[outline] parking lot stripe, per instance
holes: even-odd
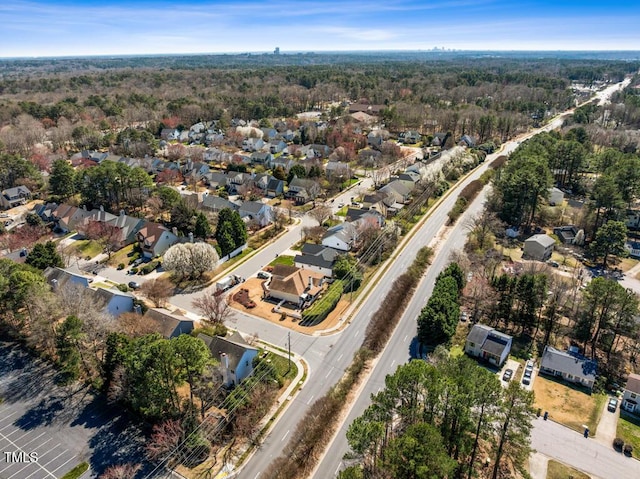
[[[73,456],[66,461],[60,466],[51,472],[55,472],[59,469],[63,467],[77,456]]]
[[[65,454],[68,451],[64,450],[62,452],[52,459],[48,461],[48,462],[44,464],[45,467],[50,464],[61,456]],[[54,472],[56,471],[51,471]]]
[[[34,450],[35,451],[46,444],[54,438],[51,437],[49,438],[44,442],[36,447]]]
[[[6,441],[14,447],[19,451],[24,453],[27,454],[27,452],[15,443],[10,439],[0,432],[0,439],[4,439]],[[47,473],[47,476],[50,476],[54,478],[52,479],[58,479],[53,474],[36,462],[35,462],[31,464],[33,464],[37,465],[42,470]]]
[[[11,479],[15,476],[20,473],[24,470],[26,469],[33,464],[35,464],[35,462],[31,463],[27,463],[24,467],[7,478],[7,479]]]
[[[16,411],[14,411],[14,412],[3,418],[3,421],[9,418],[18,412]],[[0,428],[0,432],[8,427],[12,425],[12,422],[8,422],[10,423],[8,424],[1,429]]]
[[[32,442],[37,439],[41,437],[46,433],[44,432],[41,433],[41,434],[36,437],[32,439],[28,442],[21,447],[25,447]]]

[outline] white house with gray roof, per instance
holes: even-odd
[[[199,333],[198,337],[203,340],[208,347],[214,359],[220,362],[220,366],[222,371],[224,385],[228,387],[239,384],[241,382],[253,372],[253,361],[258,353],[257,349],[247,344],[239,333],[235,332],[229,337],[211,336]]]
[[[597,374],[597,362],[593,360],[585,358],[576,352],[558,350],[550,346],[546,346],[543,353],[540,366],[540,373],[562,378],[566,381],[579,384],[590,389],[593,387]]]
[[[510,352],[512,344],[512,337],[506,334],[500,332],[489,326],[481,324],[475,324],[472,328],[467,337],[465,345],[465,351],[468,355],[488,361],[491,364],[500,367],[504,364]]]
[[[322,241],[322,245],[342,251],[350,251],[354,245],[357,239],[357,231],[354,225],[348,222],[344,222],[329,228],[323,237]]]
[[[551,257],[555,243],[555,240],[551,237],[545,234],[535,234],[524,241],[523,258],[541,261],[546,261]]]

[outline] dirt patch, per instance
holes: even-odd
[[[541,408],[542,412],[548,411],[551,419],[579,432],[583,432],[583,425],[587,425],[592,433],[595,433],[605,396],[594,394],[590,395],[582,391],[539,375],[534,381],[535,407]]]
[[[229,300],[231,307],[245,313],[254,315],[289,329],[307,334],[323,331],[331,328],[337,325],[349,306],[348,297],[344,296],[338,303],[333,312],[322,322],[312,327],[300,326],[298,320],[289,316],[285,320],[281,320],[281,313],[272,312],[275,304],[263,299],[263,290],[262,285],[266,280],[255,278],[250,278],[242,284],[243,288],[248,290],[248,298],[254,301],[256,305],[255,308],[248,309],[232,299],[230,294]]]

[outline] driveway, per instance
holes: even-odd
[[[601,417],[596,430],[595,440],[603,445],[611,447],[612,443],[616,436],[617,424],[619,416],[619,408],[616,408],[615,412],[609,412],[607,408],[608,407],[608,397],[603,406],[603,409],[601,413]]]
[[[531,436],[531,448],[538,452],[591,475],[593,479],[628,478],[635,478],[640,477],[640,462],[615,451],[611,445],[606,446],[590,438],[586,439],[581,433],[574,431],[550,420],[544,421],[541,417],[533,420],[533,426]]]
[[[505,371],[510,368],[513,372],[512,381],[516,380],[519,366],[520,368],[520,363],[513,359],[508,358],[503,367],[499,372],[499,379],[503,387],[507,387],[508,383],[502,379]]]

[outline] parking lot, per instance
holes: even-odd
[[[103,398],[93,395],[89,389],[81,385],[62,387],[55,384],[58,377],[56,371],[43,361],[33,358],[17,345],[0,341],[0,426],[0,479],[31,479],[60,478],[71,469],[85,461],[90,464],[90,470],[83,475],[83,479],[94,477],[103,472],[105,468],[126,458],[128,462],[141,462],[143,438],[135,426],[114,407],[107,404]]]

